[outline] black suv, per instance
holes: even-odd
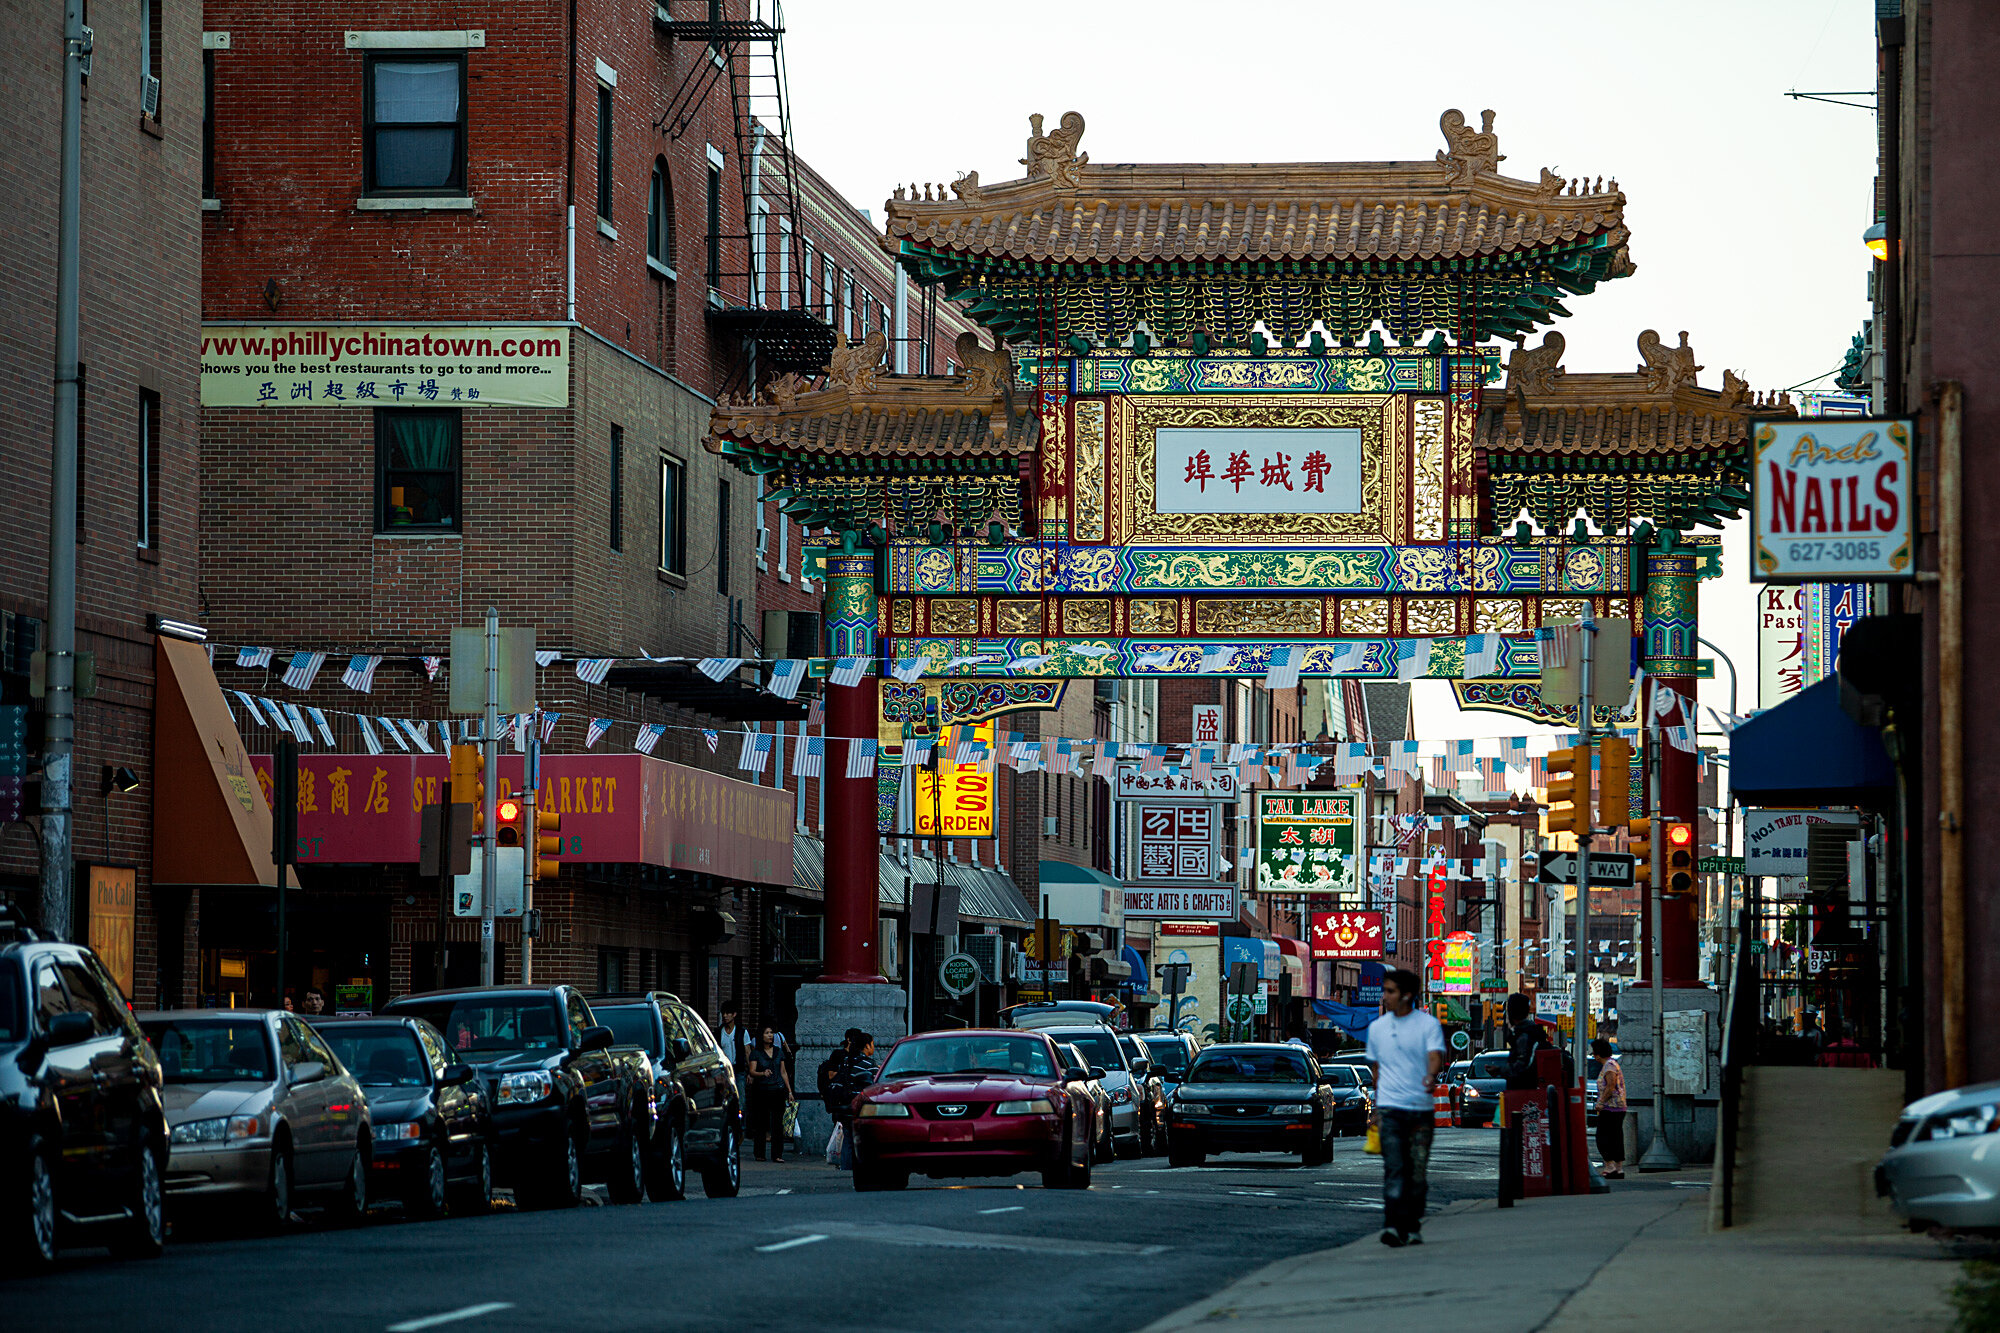
[[[648,1057],[637,1051],[613,1051],[613,1032],[598,1023],[580,992],[567,985],[517,985],[428,992],[400,997],[384,1008],[385,1015],[422,1017],[443,1036],[450,1057],[474,1068],[490,1105],[496,1176],[526,1202],[563,1208],[578,1205],[585,1176],[606,1181],[614,1203],[638,1203],[644,1190],[644,1161],[653,1127],[653,1078]]]
[[[637,1047],[648,1055],[655,1070],[657,1126],[647,1168],[648,1192],[656,1201],[684,1198],[686,1164],[691,1163],[701,1175],[708,1197],[734,1197],[740,1189],[741,1107],[733,1066],[700,1016],[669,992],[649,991],[594,995],[588,1000],[598,1021],[611,1028],[620,1047]]]
[[[156,1257],[165,1240],[163,1182],[169,1143],[162,1103],[160,1066],[119,987],[88,947],[36,939],[30,932],[0,928],[0,1024],[0,1263],[17,1271],[40,1271],[53,1264],[59,1243],[108,1244],[122,1257]]]

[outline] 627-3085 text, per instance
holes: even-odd
[[[1788,544],[1787,555],[1790,560],[1811,562],[1827,559],[1864,559],[1879,560],[1881,556],[1881,543],[1876,541],[1855,541],[1851,542],[1794,542]]]

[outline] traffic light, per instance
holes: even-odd
[[[560,836],[561,816],[559,812],[538,807],[535,814],[536,834],[534,857],[529,860],[529,871],[531,879],[556,876],[560,864],[553,858],[561,852],[562,841]]]
[[[1588,748],[1579,746],[1551,752],[1543,759],[1548,776],[1547,794],[1549,805],[1547,822],[1550,832],[1567,832],[1587,836],[1590,828]]]
[[[1629,801],[1632,749],[1630,741],[1620,737],[1609,736],[1600,743],[1600,774],[1598,792],[1598,819],[1604,825],[1614,827],[1626,823],[1629,817]]]
[[[525,801],[504,790],[496,803],[496,847],[522,847],[526,845],[525,828]]]
[[[1690,823],[1676,821],[1666,824],[1664,833],[1666,882],[1662,891],[1671,894],[1691,894],[1694,888],[1694,829]]]
[[[476,837],[483,833],[485,788],[483,762],[480,746],[472,745],[454,745],[450,751],[450,803],[470,805],[473,810],[473,832]]]

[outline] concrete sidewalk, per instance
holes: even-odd
[[[1386,1320],[1405,1327],[1475,1326],[1483,1333],[1526,1333],[1531,1330],[1776,1328],[1802,1332],[1822,1330],[1941,1330],[1952,1322],[1945,1294],[1960,1274],[1958,1261],[1936,1242],[1896,1231],[1706,1231],[1706,1172],[1690,1171],[1615,1183],[1609,1195],[1533,1200],[1504,1211],[1487,1201],[1456,1205],[1426,1219],[1423,1247],[1391,1250],[1375,1238],[1278,1262],[1151,1326],[1151,1330],[1189,1330],[1229,1324],[1268,1330],[1381,1330]]]

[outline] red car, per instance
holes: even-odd
[[[916,1035],[897,1042],[883,1063],[878,1081],[857,1095],[853,1125],[855,1152],[854,1185],[858,1191],[903,1189],[913,1172],[933,1178],[1010,1175],[1039,1170],[1045,1188],[1088,1188],[1091,1172],[1091,1147],[1097,1136],[1094,1104],[1079,1086],[1073,1086],[1054,1040],[1036,1031],[956,1030]]]

